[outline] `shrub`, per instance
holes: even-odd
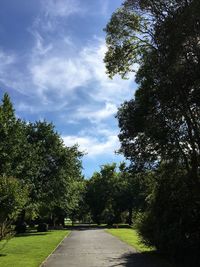
[[[40,232],[47,232],[48,230],[48,224],[44,223],[40,223],[37,228],[37,231]]]
[[[15,228],[15,230],[18,234],[23,233],[25,233],[27,229],[27,226],[26,222],[22,222],[22,223],[17,224]]]
[[[162,253],[167,254],[176,259],[185,261],[189,260],[191,266],[191,259],[195,260],[194,266],[198,266],[197,262],[199,259],[199,254],[198,254],[200,238],[199,222],[200,216],[200,199],[199,188],[193,185],[190,178],[182,170],[177,168],[175,169],[162,167],[156,174],[155,178],[155,183],[151,193],[148,198],[148,204],[145,212],[138,216],[136,226],[144,241],[148,245],[154,246]]]
[[[26,188],[22,187],[19,181],[16,179],[12,177],[7,177],[3,176],[1,177],[0,178],[0,241],[4,239],[6,239],[12,235],[12,224],[16,219],[19,213],[20,213],[27,201],[28,196],[28,192]]]

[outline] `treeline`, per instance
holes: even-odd
[[[111,226],[115,224],[123,223],[127,223],[132,225],[133,221],[133,212],[136,212],[141,205],[143,198],[141,191],[141,186],[142,186],[139,182],[139,177],[135,175],[134,177],[127,169],[125,163],[121,163],[118,167],[115,163],[111,164],[107,164],[102,166],[100,171],[94,173],[90,180],[86,181],[85,192],[84,198],[86,211],[86,213],[88,208],[88,214],[90,214],[92,221],[98,224],[106,224]]]
[[[37,224],[46,223],[53,227],[60,224],[64,225],[64,218],[71,218],[77,208],[80,198],[81,193],[84,188],[84,181],[81,173],[82,169],[81,162],[82,153],[78,151],[78,146],[66,147],[60,136],[55,130],[53,124],[43,121],[37,121],[33,123],[24,121],[16,117],[9,95],[5,94],[0,107],[0,240],[6,238],[13,231],[13,223],[17,232],[24,232],[26,229],[26,224],[32,225]],[[44,224],[41,230],[46,230]]]
[[[188,260],[188,266],[199,266],[200,234],[200,118],[200,0],[126,0],[121,7],[114,12],[106,28],[108,52],[105,57],[105,61],[108,73],[112,77],[116,74],[120,74],[123,78],[133,71],[136,63],[140,67],[136,72],[136,80],[138,88],[133,99],[122,104],[117,114],[120,130],[121,151],[131,163],[130,168],[132,175],[141,175],[140,181],[146,185],[144,202],[138,214],[136,224],[145,243],[155,246],[159,251],[179,260]]]

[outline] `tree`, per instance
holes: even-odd
[[[82,169],[81,162],[82,153],[79,151],[77,146],[67,147],[64,144],[60,136],[55,130],[54,125],[45,121],[42,122],[28,123],[16,118],[14,109],[10,100],[9,96],[5,93],[0,108],[0,171],[1,175],[10,176],[14,177],[19,180],[22,185],[28,186],[29,198],[17,221],[18,226],[23,224],[26,218],[30,221],[39,217],[45,218],[46,217],[51,217],[51,222],[54,226],[57,219],[64,224],[64,219],[66,213],[70,214],[71,210],[77,205],[78,200],[79,184],[81,185],[83,178],[81,173]]]
[[[7,239],[11,234],[13,230],[12,229],[12,225],[21,211],[24,207],[27,201],[28,195],[28,191],[26,187],[23,187],[17,179],[10,177],[1,176],[0,179],[0,241],[4,239]]]
[[[22,153],[24,147],[26,147],[26,138],[24,130],[24,124],[21,120],[16,118],[14,110],[8,94],[5,94],[2,101],[2,105],[0,107],[0,134],[1,138],[0,143],[0,173],[9,176],[16,176],[21,173],[21,168],[24,168],[22,163],[27,153]],[[20,176],[22,180],[24,178]]]
[[[74,207],[76,189],[75,191],[74,189],[77,183],[83,180],[81,173],[81,163],[80,158],[82,157],[82,153],[78,151],[78,146],[69,147],[65,147],[61,138],[55,130],[53,125],[44,121],[45,122],[38,122],[29,124],[27,133],[28,139],[28,143],[35,149],[33,165],[37,171],[33,171],[33,173],[29,178],[32,183],[31,197],[32,201],[38,202],[44,217],[44,210],[52,219],[52,224],[55,225],[57,212],[58,217],[62,217],[63,222],[67,212],[69,212],[73,205]]]
[[[128,220],[129,223],[132,224],[132,220],[133,210],[137,210],[141,208],[143,200],[142,192],[142,184],[137,175],[133,175],[131,172],[130,173],[123,162],[119,167],[119,171],[116,170],[117,166],[116,164],[108,164],[101,166],[100,172],[96,172],[92,177],[87,183],[86,192],[86,203],[87,203],[92,216],[93,221],[99,224],[102,222],[112,225],[115,223],[119,223],[125,221],[125,217],[127,217],[122,215],[129,213]]]
[[[151,231],[155,234],[154,243],[161,252],[164,246],[164,240],[159,239],[156,230],[161,228],[163,221],[157,219],[157,224],[147,219],[155,215],[165,219],[165,223],[177,230],[177,239],[174,234],[174,245],[166,238],[165,243],[169,254],[173,254],[172,249],[184,255],[186,247],[193,257],[197,257],[197,249],[199,242],[199,230],[197,226],[200,216],[199,212],[200,194],[199,184],[200,180],[199,170],[200,164],[200,109],[199,92],[200,84],[199,80],[200,60],[199,34],[200,2],[196,0],[177,1],[159,0],[126,0],[120,9],[114,13],[106,29],[108,50],[105,59],[108,73],[111,77],[118,73],[125,78],[133,68],[133,63],[139,63],[139,69],[136,76],[136,80],[139,86],[135,94],[135,98],[124,103],[119,110],[117,115],[120,129],[121,152],[130,160],[134,172],[155,172],[161,168],[162,164],[169,167],[173,170],[166,179],[166,173],[162,172],[161,178],[157,181],[153,179],[152,192],[147,196],[147,200],[152,194],[154,201],[148,205],[149,212],[143,221],[147,225],[152,226]],[[160,207],[166,203],[170,203],[171,197],[177,191],[179,192],[179,176],[173,174],[177,172],[183,179],[183,184],[180,191],[188,194],[192,200],[182,214],[180,205],[175,211],[166,206]],[[180,221],[188,227],[182,227],[182,233],[178,229],[177,218],[175,213],[180,214]],[[162,196],[166,202],[161,202],[160,198],[163,187],[170,192]],[[177,203],[183,203],[184,194],[180,192],[177,199]],[[155,205],[161,214],[153,213]],[[191,224],[189,223],[190,211],[193,215]],[[165,235],[168,231],[164,227]],[[164,178],[166,183],[161,182]],[[184,174],[180,174],[180,169]],[[178,244],[175,240],[179,240]]]
[[[199,76],[198,41],[198,1],[173,1],[173,5],[168,1],[126,1],[121,9],[115,13],[107,27],[107,37],[108,51],[104,61],[108,64],[116,59],[114,66],[118,66],[117,54],[113,53],[113,47],[116,48],[120,44],[121,53],[126,64],[123,64],[123,76],[131,69],[125,65],[129,63],[129,57],[131,57],[140,63],[140,68],[137,74],[137,81],[140,86],[135,95],[135,99],[124,103],[118,113],[119,125],[121,129],[120,139],[122,143],[122,152],[129,158],[141,165],[151,166],[163,159],[169,160],[172,156],[179,158],[195,181],[197,179],[199,140],[199,124],[198,120],[199,110],[199,88],[198,81],[195,77]],[[131,38],[132,43],[138,48],[126,51],[126,42]],[[136,16],[141,20],[146,22],[146,24],[136,25],[131,16]],[[125,23],[117,17],[119,12],[129,21]],[[137,49],[143,46],[141,42],[145,42],[148,47],[142,51]],[[107,65],[108,73],[113,76],[117,71],[113,72]],[[190,14],[193,14],[189,21],[185,18]],[[116,19],[118,23],[115,29],[114,27]],[[177,27],[172,27],[175,23]],[[141,153],[142,157],[138,157]]]
[[[119,165],[119,179],[117,183],[118,183],[120,189],[118,195],[116,204],[120,207],[121,211],[128,211],[128,216],[127,221],[131,226],[133,223],[133,214],[145,209],[144,208],[145,204],[145,200],[147,193],[148,188],[146,180],[146,175],[144,176],[143,174],[132,171],[131,168],[126,166],[124,162]]]

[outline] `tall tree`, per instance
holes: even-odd
[[[152,207],[157,205],[156,210],[161,212],[168,225],[177,230],[177,237],[178,243],[174,242],[174,251],[182,251],[182,255],[186,255],[184,251],[188,249],[194,256],[199,246],[199,231],[197,224],[200,218],[199,208],[200,198],[200,177],[199,173],[200,163],[200,103],[199,99],[200,91],[200,48],[199,44],[200,30],[200,2],[196,0],[181,1],[177,0],[126,0],[122,6],[113,15],[106,29],[108,50],[105,57],[105,61],[110,77],[118,73],[125,78],[134,68],[134,63],[140,64],[136,76],[136,80],[139,86],[135,94],[135,98],[124,103],[119,110],[118,117],[120,130],[121,152],[130,160],[135,171],[151,170],[156,173],[163,165],[172,168],[171,176],[166,179],[166,172],[162,172],[158,185],[156,179],[151,181],[156,185],[156,189],[151,192],[155,198],[148,208],[153,212]],[[183,214],[181,207],[177,208],[181,218],[174,217],[169,207],[160,207],[165,203],[169,203],[178,188],[180,177],[184,177],[183,191],[188,193],[192,200],[191,205],[187,204]],[[163,187],[169,191],[165,196],[165,202],[159,201]],[[165,242],[168,252],[172,253],[172,244],[167,238]],[[157,236],[156,224],[152,224],[152,235]],[[177,172],[177,180],[170,187],[171,178],[176,176]],[[155,242],[157,247],[161,248],[164,241],[159,240],[159,244]],[[182,192],[178,197],[178,203],[182,203]],[[184,228],[179,227],[180,220]],[[166,184],[162,182],[162,178],[166,180]],[[180,168],[184,174],[180,174]],[[165,209],[171,212],[165,213]],[[168,229],[164,228],[165,234]],[[189,225],[189,218],[192,218]]]
[[[5,93],[0,108],[0,170],[1,175],[16,177],[24,186],[28,186],[29,192],[29,199],[19,219],[19,224],[23,223],[27,214],[29,218],[39,216],[43,217],[50,214],[54,222],[57,217],[62,217],[62,223],[67,212],[69,216],[71,211],[77,204],[79,197],[79,188],[83,182],[81,160],[82,155],[77,146],[67,147],[65,146],[61,137],[55,130],[53,124],[45,122],[28,123],[16,118],[14,109],[10,100],[9,96]]]
[[[165,1],[125,1],[124,6],[115,13],[107,27],[107,38],[108,50],[105,60],[109,74],[112,76],[117,73],[125,75],[130,71],[133,66],[133,62],[138,62],[140,66],[137,76],[137,81],[139,84],[139,88],[136,93],[134,100],[124,103],[118,113],[119,123],[121,130],[120,139],[122,142],[122,150],[128,158],[134,159],[135,162],[147,167],[159,162],[161,158],[168,160],[171,158],[179,158],[187,169],[194,182],[199,182],[197,177],[199,160],[199,96],[199,50],[198,39],[199,33],[198,26],[199,16],[198,12],[199,8],[199,1]],[[120,65],[121,71],[118,70],[120,62],[118,59],[117,49],[120,49],[120,58],[123,58],[124,63]]]

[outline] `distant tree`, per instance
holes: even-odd
[[[133,175],[131,172],[130,173],[123,162],[119,167],[119,171],[116,170],[117,166],[116,164],[107,164],[102,166],[100,172],[96,172],[92,177],[87,183],[86,192],[86,203],[87,203],[92,216],[93,221],[99,224],[103,222],[111,225],[115,223],[119,223],[124,220],[122,217],[123,213],[129,213],[128,220],[129,224],[132,224],[133,211],[136,211],[141,208],[144,201],[145,196],[143,196],[144,190],[141,182],[137,175]]]
[[[133,171],[128,167],[127,167],[125,163],[121,163],[119,166],[119,177],[118,184],[120,188],[118,197],[116,199],[116,204],[119,208],[120,207],[121,211],[127,211],[128,213],[128,217],[127,221],[129,225],[133,224],[133,215],[139,211],[143,210],[145,206],[145,201],[148,189],[148,187],[145,180],[146,174],[137,173]]]
[[[95,223],[100,224],[102,220],[102,214],[105,208],[106,190],[105,186],[101,182],[101,178],[100,174],[96,172],[97,173],[94,173],[90,180],[87,183],[86,202],[90,209],[92,218]]]

